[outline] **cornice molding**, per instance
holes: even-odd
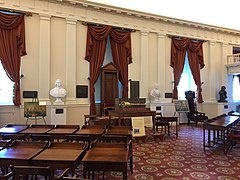
[[[219,32],[235,34],[240,34],[240,31],[232,29],[215,26],[201,23],[184,20],[158,15],[128,9],[117,7],[112,6],[94,2],[90,2],[85,0],[53,0],[51,1],[64,2],[69,3],[73,5],[79,5],[85,7],[91,8],[107,12],[113,12],[118,14],[122,14],[128,16],[134,16],[139,18],[143,18],[154,21],[158,21],[167,22],[169,23],[181,25],[188,26],[195,28],[207,29],[212,31],[213,30]]]
[[[225,28],[199,23],[183,20],[147,13],[102,4],[83,0],[27,0],[15,1],[2,0],[2,5],[0,2],[0,8],[7,9],[15,10],[19,10],[27,12],[30,11],[36,14],[47,14],[53,16],[69,19],[75,19],[78,21],[92,22],[95,23],[104,24],[143,31],[147,31],[155,33],[162,33],[168,35],[186,37],[197,39],[206,40],[213,40],[217,42],[225,42],[235,44],[240,44],[240,31],[231,29]]]

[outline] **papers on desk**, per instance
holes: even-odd
[[[145,136],[145,128],[144,121],[144,117],[133,117],[130,119],[132,119],[133,135],[133,137],[141,136]]]

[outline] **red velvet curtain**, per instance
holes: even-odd
[[[90,64],[90,114],[96,114],[95,95],[95,90],[94,85],[98,79],[103,62],[106,49],[107,39],[108,35],[111,31],[111,27],[109,26],[94,26],[88,25],[87,37],[86,54],[85,58]]]
[[[203,42],[197,42],[189,41],[189,48],[188,53],[189,65],[192,72],[193,78],[197,87],[197,99],[199,103],[201,103],[203,102],[202,93],[202,86],[200,73],[200,69],[201,69],[205,66],[203,58],[203,51],[202,46]]]
[[[178,92],[177,87],[180,81],[181,75],[183,71],[185,59],[186,53],[187,48],[189,40],[187,39],[178,39],[172,38],[171,53],[171,62],[170,66],[173,67],[174,79],[173,97],[173,99],[178,99]]]
[[[114,64],[116,64],[119,68],[120,70],[119,75],[120,75],[119,79],[123,86],[122,92],[122,96],[123,98],[127,98],[128,96],[128,64],[132,63],[131,44],[131,35],[129,31],[128,32],[117,29],[112,29],[112,30],[110,33],[110,40],[112,52],[113,60]]]
[[[174,99],[178,99],[178,94],[177,87],[179,83],[184,66],[186,51],[188,52],[188,56],[189,64],[195,83],[197,86],[197,98],[199,103],[203,103],[201,83],[200,70],[201,69],[205,66],[203,56],[203,51],[202,46],[203,42],[195,42],[188,39],[188,38],[184,39],[180,39],[172,38],[171,59],[171,65],[169,66],[173,67],[174,77],[173,100]]]
[[[0,59],[5,70],[9,78],[14,82],[15,82],[14,89],[14,94],[13,101],[14,105],[18,106],[21,104],[20,89],[20,72],[21,60],[21,56],[26,55],[25,40],[25,32],[24,15],[8,14],[0,13]]]

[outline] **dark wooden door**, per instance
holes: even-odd
[[[115,98],[119,97],[118,96],[118,78],[116,77],[116,73],[105,73],[105,79],[104,83],[105,89],[103,93],[104,93],[104,98],[105,96],[104,100],[106,105],[114,105],[115,103]]]
[[[109,63],[102,68],[101,81],[101,115],[108,115],[107,112],[110,109],[114,109],[115,105],[115,98],[118,98],[118,85],[119,77],[118,79],[119,72],[118,68],[113,63]]]

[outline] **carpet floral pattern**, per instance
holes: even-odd
[[[227,155],[223,154],[222,150],[214,149],[207,149],[204,153],[203,147],[202,128],[198,127],[193,128],[185,125],[180,128],[178,139],[176,139],[175,135],[166,136],[160,141],[151,141],[144,142],[140,141],[133,144],[134,156],[134,171],[132,175],[129,169],[128,176],[128,180],[200,180],[240,180],[240,145],[238,145],[229,151]],[[122,172],[105,172],[104,179],[107,180],[113,180],[122,179]],[[77,170],[77,176],[82,177],[82,167],[81,164]],[[102,172],[95,172],[95,179],[102,179]]]

